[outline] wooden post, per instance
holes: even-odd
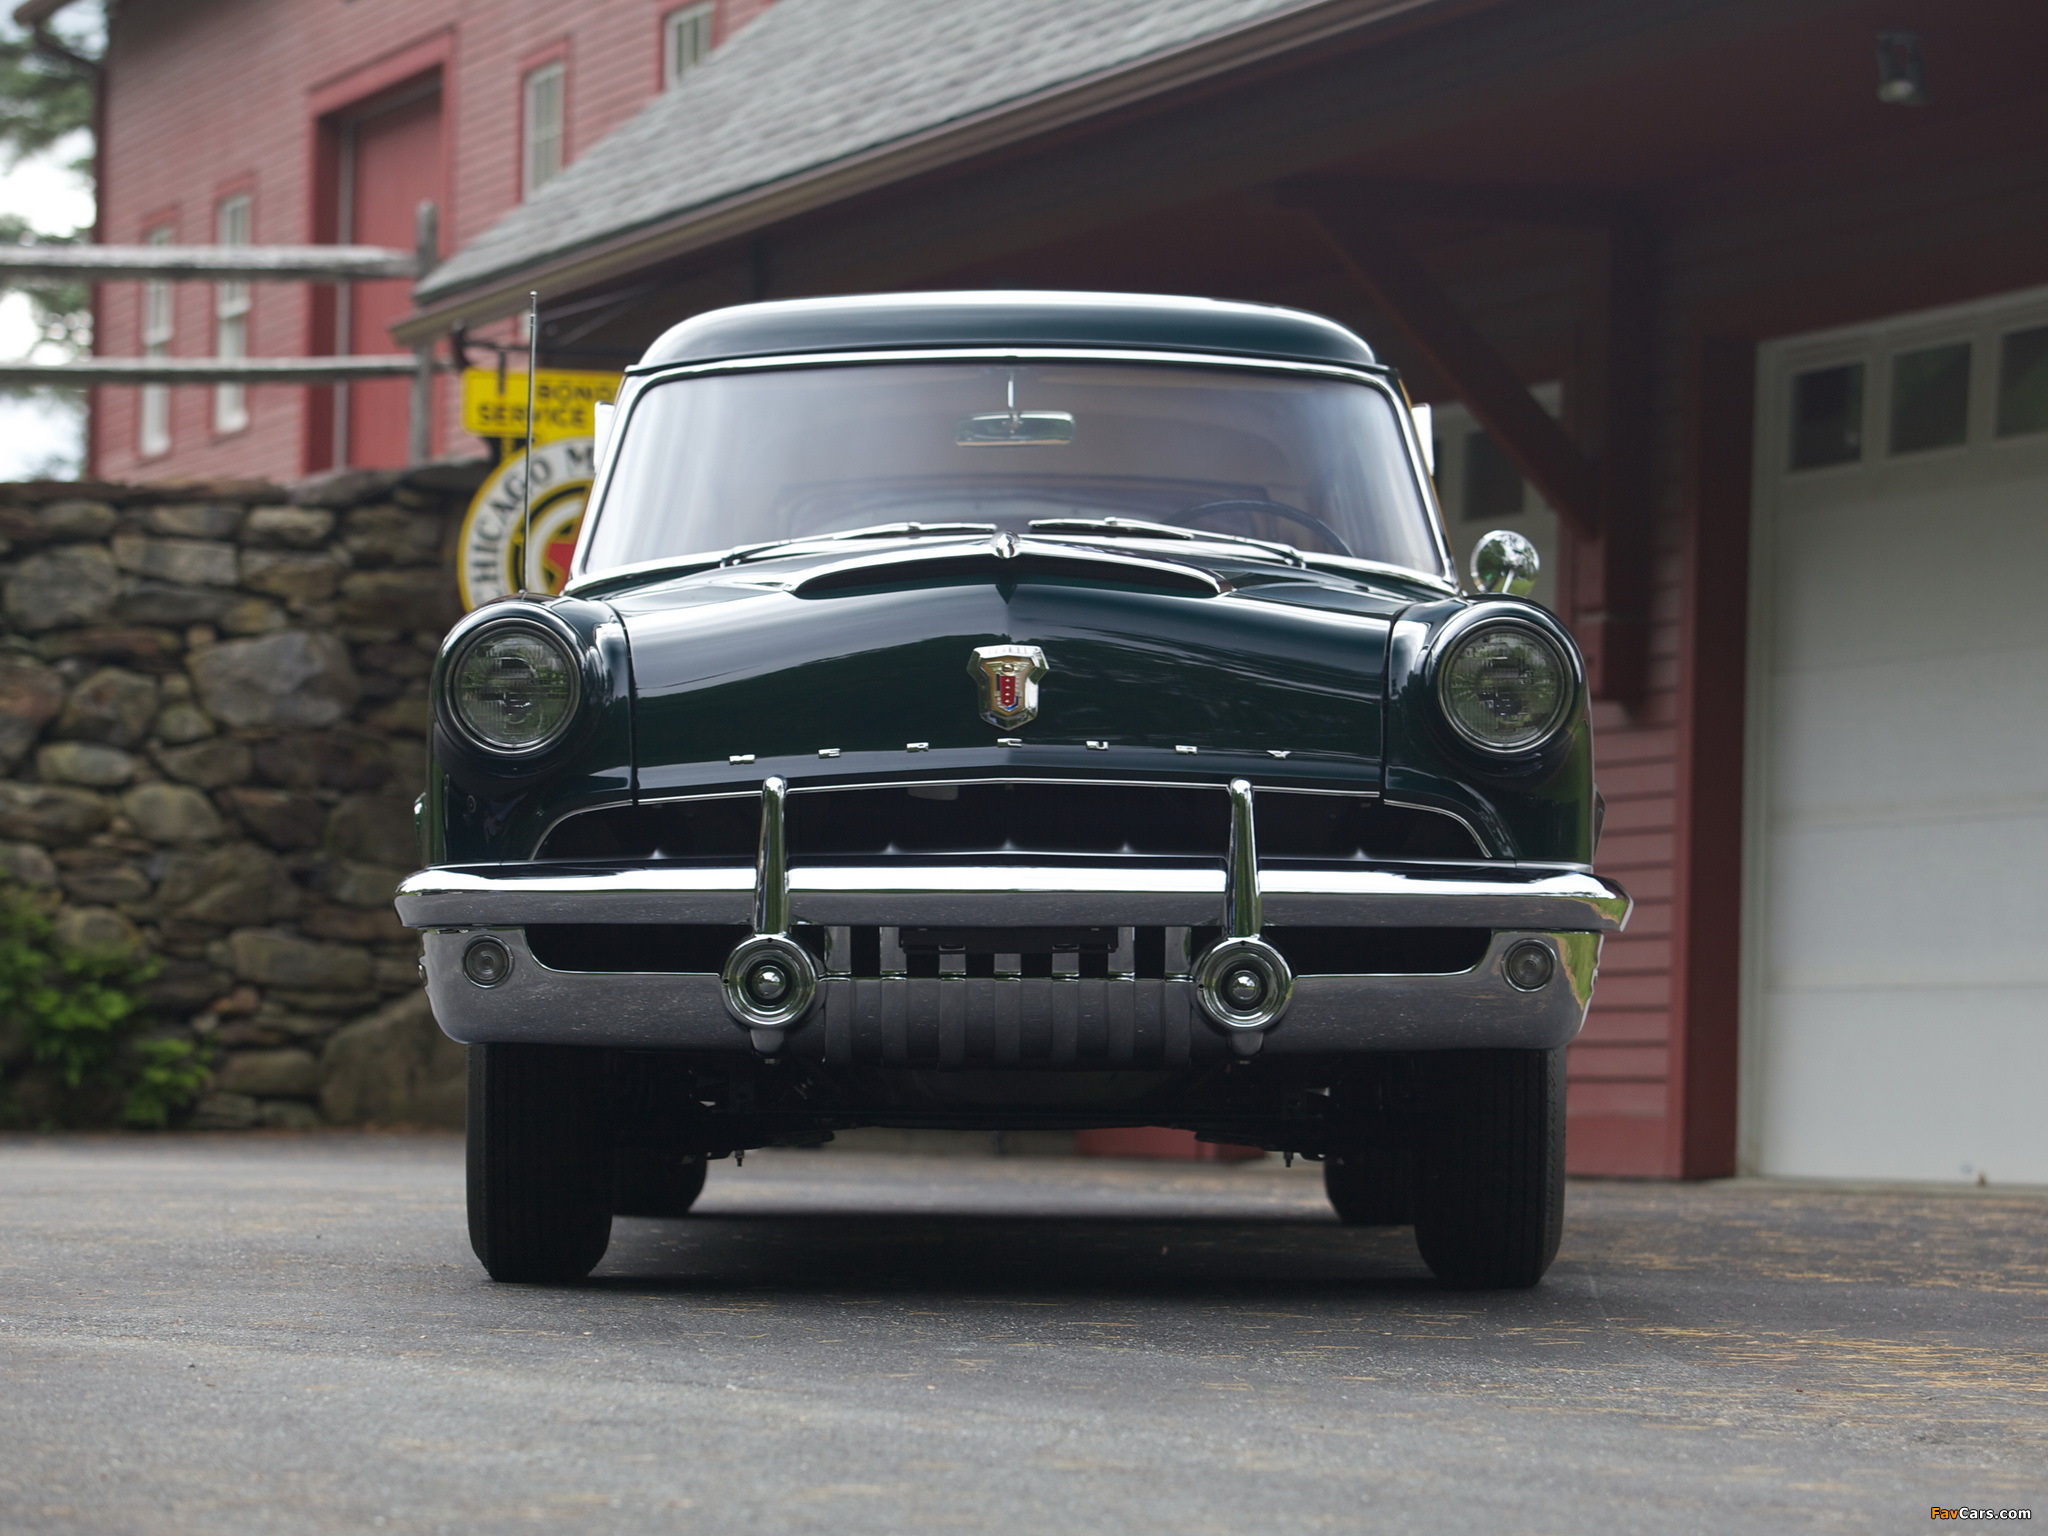
[[[1736,1172],[1737,1148],[1746,688],[1756,346],[1747,340],[1717,339],[1700,344],[1688,381],[1689,396],[1675,801],[1680,815],[1675,836],[1666,1170],[1681,1178],[1723,1177]]]
[[[409,403],[408,462],[413,465],[426,464],[432,456],[434,392],[434,343],[430,341],[414,347],[416,366],[412,377]],[[423,201],[417,206],[415,256],[419,278],[425,278],[438,262],[438,209],[432,201]]]

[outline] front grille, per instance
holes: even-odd
[[[830,929],[799,924],[793,934],[830,974],[861,979],[1163,979],[1188,975],[1190,962],[1220,937],[1220,928],[1161,927],[965,928],[859,926]],[[638,924],[534,924],[524,931],[537,962],[559,972],[715,974],[749,930],[737,926]],[[1263,930],[1297,974],[1455,974],[1480,964],[1490,941],[1490,930],[1462,928],[1279,927]]]
[[[1177,1069],[1199,1058],[1220,1058],[1230,1051],[1229,1041],[1201,1022],[1189,981],[1148,979],[947,980],[890,978],[873,980],[827,979],[820,988],[820,1005],[811,1021],[791,1034],[789,1049],[796,1055],[836,1065],[971,1067],[975,1065],[1107,1069]]]
[[[787,801],[787,838],[795,860],[975,855],[1151,856],[1223,858],[1228,841],[1228,798],[1219,790],[1145,786],[987,783],[802,791]],[[1448,816],[1357,796],[1260,791],[1257,797],[1258,844],[1263,859],[1362,860],[1472,860],[1485,856],[1465,826]],[[568,819],[551,832],[538,855],[543,859],[753,861],[759,832],[759,801],[752,796],[665,802],[590,812]]]

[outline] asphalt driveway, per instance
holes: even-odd
[[[459,1142],[433,1135],[0,1140],[0,1527],[9,1532],[647,1531],[728,1532],[1139,1532],[1728,1530],[1731,1526],[1860,1531],[1927,1529],[1932,1506],[2048,1510],[2048,1191],[1575,1185],[1563,1257],[1536,1292],[1478,1296],[1438,1290],[1403,1233],[1355,1233],[1330,1219],[1314,1169],[784,1152],[716,1166],[698,1215],[682,1222],[618,1221],[610,1256],[586,1287],[493,1287],[466,1251]]]

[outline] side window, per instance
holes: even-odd
[[[686,75],[709,57],[712,50],[714,4],[708,0],[669,11],[663,19],[663,60],[662,81],[664,89],[672,88]]]
[[[169,357],[174,336],[175,317],[173,284],[163,281],[146,281],[142,286],[140,337],[142,353],[145,358]],[[170,414],[170,388],[164,384],[147,384],[141,389],[137,451],[144,458],[161,456],[171,449]],[[167,225],[151,228],[143,235],[143,244],[166,247],[172,243],[173,230]]]
[[[215,286],[215,356],[225,359],[247,357],[248,323],[251,306],[251,285],[246,282],[222,282]],[[224,199],[216,208],[216,242],[222,246],[247,245],[251,239],[251,198],[244,193]],[[214,387],[214,427],[219,434],[244,430],[249,424],[246,385],[224,382]]]
[[[522,125],[523,136],[522,193],[529,197],[556,177],[564,166],[564,105],[565,65],[556,61],[533,70],[524,77]]]

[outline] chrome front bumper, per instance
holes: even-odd
[[[1187,975],[1082,977],[855,977],[846,973],[844,933],[853,925],[978,927],[1166,925],[1170,933],[1217,925],[1225,913],[1226,870],[922,865],[796,868],[787,872],[788,921],[825,929],[828,940],[814,1006],[786,1035],[792,1053],[825,1061],[913,1065],[1171,1066],[1248,1043],[1209,1021]],[[1281,1054],[1564,1045],[1580,1030],[1591,994],[1603,934],[1621,929],[1632,904],[1620,887],[1586,874],[1483,869],[1423,871],[1260,868],[1257,877],[1267,926],[1480,928],[1493,932],[1483,961],[1455,974],[1297,976],[1286,1011],[1251,1047]],[[746,925],[755,920],[757,870],[746,868],[574,868],[534,866],[424,870],[405,881],[396,900],[401,918],[424,934],[428,990],[438,1021],[455,1040],[745,1051],[751,1034],[731,1014],[719,974],[559,972],[537,962],[522,930],[533,923]],[[1551,980],[1534,993],[1517,989],[1502,972],[1507,950],[1530,937],[1550,947],[1557,961]],[[485,930],[504,942],[513,960],[508,978],[488,988],[468,980],[461,955]],[[1168,970],[1187,968],[1184,947]]]
[[[1099,865],[966,866],[905,861],[883,865],[796,867],[787,876],[792,920],[822,927],[866,924],[979,926],[1094,925],[1217,925],[1224,914],[1226,874],[1215,868],[1123,868]],[[1258,871],[1264,922],[1273,926],[1486,927],[1603,933],[1621,930],[1633,903],[1619,885],[1588,874],[1474,867],[1469,876],[1439,867],[1415,874],[1388,870],[1266,867]],[[535,923],[748,924],[753,916],[757,872],[750,867],[572,867],[534,864],[422,870],[404,881],[395,899],[400,919],[414,929],[517,927]]]

